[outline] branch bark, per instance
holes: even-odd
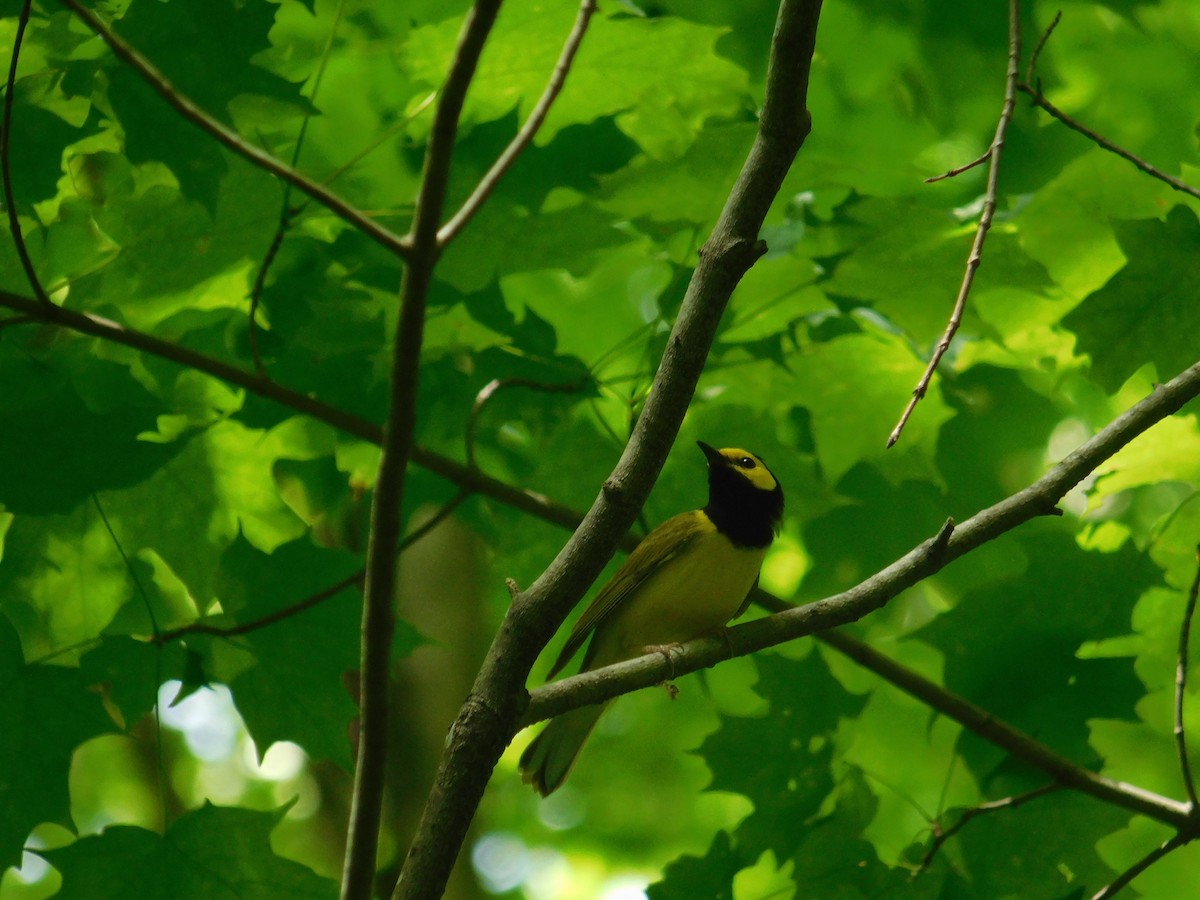
[[[1013,116],[1021,51],[1020,8],[1019,0],[1009,0],[1009,51],[1005,85],[1005,96],[993,139],[987,151],[974,161],[930,180],[939,180],[957,175],[985,161],[989,162],[987,183],[982,210],[958,294],[945,330],[934,350],[929,362],[900,418],[888,438],[887,447],[894,446],[918,403],[925,396],[934,373],[960,327],[976,272],[981,264],[983,247],[994,217],[997,204],[1000,162],[1008,128]]]
[[[820,5],[819,0],[782,0],[777,19],[759,131],[714,231],[702,251],[643,413],[622,456],[582,524],[540,578],[514,600],[452,729],[422,818],[393,895],[394,899],[439,897],[496,761],[512,737],[527,698],[523,685],[538,654],[597,575],[633,521],[660,470],[684,416],[729,297],[738,281],[763,251],[757,236],[767,211],[810,128],[806,99]]]
[[[37,323],[62,328],[141,351],[204,373],[315,419],[346,433],[378,445],[383,442],[383,430],[379,425],[239,367],[191,349],[128,327],[99,315],[69,309],[53,304],[45,304],[0,289],[0,306],[19,313],[0,325]],[[412,462],[468,490],[490,497],[512,507],[568,529],[576,528],[581,518],[579,513],[534,491],[513,486],[473,468],[416,445],[412,452]]]
[[[439,253],[437,234],[443,211],[460,114],[483,48],[500,8],[501,0],[478,0],[463,22],[453,61],[437,107],[426,154],[425,169],[415,207],[413,228],[408,243],[412,248],[401,287],[400,313],[392,356],[389,409],[383,437],[381,461],[373,501],[367,552],[361,642],[360,733],[341,895],[343,900],[370,900],[375,873],[379,826],[386,777],[390,652],[395,623],[396,548],[402,531],[405,477],[414,446],[418,392],[426,303]]]
[[[462,206],[438,232],[438,242],[443,249],[456,238],[483,206],[503,177],[533,140],[562,89],[596,8],[595,0],[582,0],[574,25],[565,43],[545,90],[519,132],[497,159]]]

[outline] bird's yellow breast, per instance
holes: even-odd
[[[703,512],[695,512],[697,535],[677,557],[668,561],[651,577],[598,629],[592,668],[641,655],[645,647],[683,642],[715,631],[723,626],[737,613],[753,585],[767,548],[738,548],[722,535]]]

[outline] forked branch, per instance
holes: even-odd
[[[759,132],[714,231],[700,256],[648,400],[626,450],[584,521],[543,575],[514,600],[452,729],[418,831],[410,848],[393,898],[432,898],[439,897],[496,762],[514,732],[525,703],[524,683],[538,654],[602,568],[633,521],[660,470],[681,423],[734,286],[763,251],[757,237],[767,211],[811,126],[807,108],[808,79],[820,9],[820,0],[783,0],[778,13]]]

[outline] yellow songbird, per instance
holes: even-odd
[[[759,457],[742,449],[717,449],[698,441],[708,461],[709,500],[705,508],[682,513],[659,525],[641,542],[578,620],[548,677],[554,677],[591,635],[580,671],[596,669],[716,631],[744,610],[764,557],[778,529],[783,509],[783,492],[777,480]],[[572,710],[553,719],[525,750],[519,763],[523,778],[545,797],[562,785],[583,745],[607,704],[599,704]]]

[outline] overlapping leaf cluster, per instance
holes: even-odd
[[[978,217],[982,170],[928,187],[920,180],[976,157],[995,130],[1008,45],[1004,4],[857,1],[824,9],[809,98],[815,127],[767,222],[767,251],[738,289],[680,439],[752,447],[787,486],[788,517],[763,583],[796,602],[847,588],[933,533],[1022,487],[1124,408],[1197,359],[1200,206],[1020,102],[1005,149],[1000,207],[960,335],[896,448],[884,442],[946,321]],[[174,630],[243,626],[340,581],[362,565],[365,507],[378,456],[372,444],[176,362],[39,323],[0,321],[0,861],[19,867],[24,847],[42,847],[54,871],[30,885],[12,869],[0,885],[4,897],[74,896],[332,896],[334,883],[272,853],[268,838],[288,800],[254,788],[217,797],[177,735],[156,733],[150,713],[162,684],[225,685],[260,755],[276,740],[303,747],[321,799],[303,820],[288,812],[288,853],[335,877],[354,733],[358,592],[348,588],[312,609],[236,637]],[[668,866],[650,896],[1064,896],[1098,889],[1166,834],[1162,827],[1065,791],[977,820],[921,867],[935,818],[1045,784],[1044,777],[829,651],[804,647],[719,669],[668,709],[662,696],[625,700],[542,820],[505,759],[480,818],[481,843],[508,834],[528,865],[516,873],[475,860],[485,885],[532,896],[583,896],[615,871]],[[420,444],[580,509],[590,503],[636,418],[694,263],[754,133],[775,6],[764,1],[676,0],[660,4],[604,3],[539,136],[438,266],[421,360]],[[9,158],[15,211],[39,282],[52,300],[242,367],[370,421],[381,422],[401,262],[343,220],[201,134],[55,0],[34,2],[13,87]],[[1175,642],[1200,530],[1200,432],[1194,410],[1169,419],[1108,463],[1054,518],[976,551],[857,627],[859,636],[1083,765],[1170,796],[1182,796],[1171,737]],[[207,113],[399,233],[407,228],[436,99],[467,3],[347,0],[133,0],[94,7]],[[1043,51],[1039,71],[1048,96],[1110,138],[1196,184],[1200,25],[1188,1],[1077,3]],[[559,531],[483,495],[460,508],[458,548],[422,555],[415,591],[433,612],[409,614],[434,640],[420,652],[474,663],[473,636],[436,633],[452,606],[486,633],[503,610],[502,577],[534,578],[562,543]],[[448,208],[465,199],[539,97],[575,11],[566,3],[509,0],[467,96]],[[698,459],[684,448],[669,465],[644,514],[650,524],[702,500]],[[1137,882],[1151,896],[1181,896],[1197,856],[1185,848]],[[143,799],[122,807],[95,786],[119,777],[87,747],[118,746]],[[405,506],[427,516],[459,486],[414,467]],[[413,752],[425,703],[419,671],[399,694],[402,752]],[[33,297],[11,236],[0,244],[0,289]],[[490,569],[471,597],[450,571],[465,548]],[[1030,44],[1054,11],[1040,2],[1024,12]],[[21,4],[8,0],[0,30],[11,49]],[[503,386],[473,415],[478,393],[497,379]],[[419,642],[403,628],[397,658]],[[389,824],[396,855],[407,825]]]

